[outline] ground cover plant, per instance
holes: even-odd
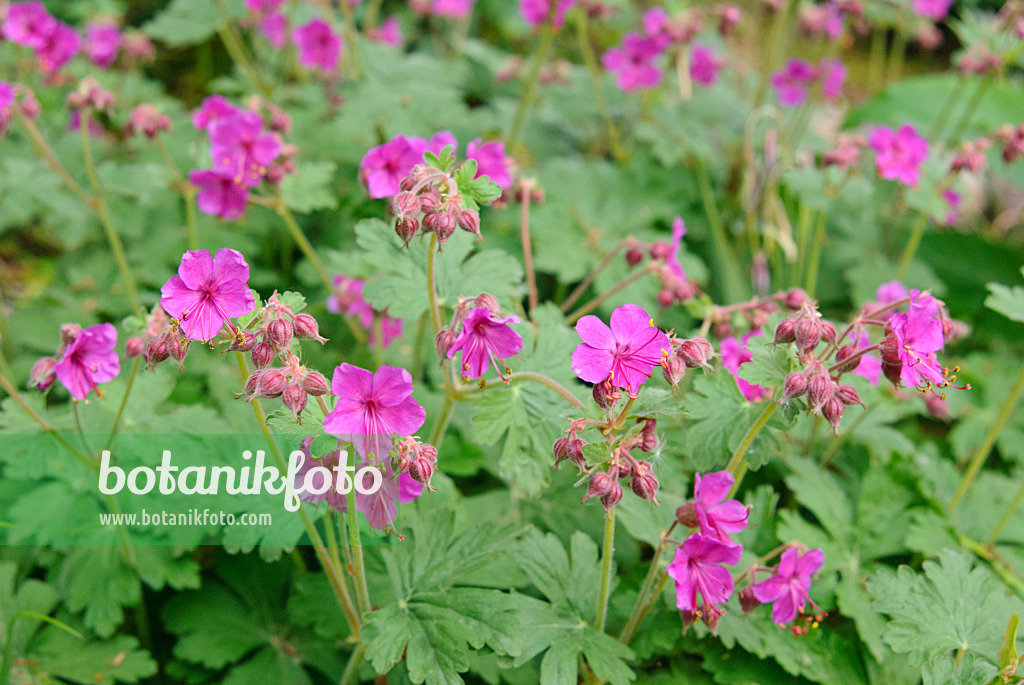
[[[737,3],[573,0],[0,0],[0,684],[607,683],[1019,684],[1024,577],[1024,342],[1024,3],[977,0],[766,0]]]

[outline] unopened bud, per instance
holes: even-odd
[[[902,364],[899,353],[899,349],[897,341],[894,335],[888,334],[881,342],[879,349],[883,362],[886,363],[900,365]]]
[[[812,352],[820,343],[822,335],[822,327],[819,321],[813,317],[802,319],[796,323],[795,332],[795,341],[799,350],[805,354]]]
[[[315,318],[308,314],[304,313],[295,314],[292,324],[294,336],[300,339],[316,339],[322,343],[327,341],[319,335],[319,331],[318,324]]]
[[[902,367],[902,363],[892,363],[883,361],[882,368],[883,373],[890,382],[895,386],[899,386],[901,381]]]
[[[663,357],[661,365],[663,370],[663,374],[667,382],[673,387],[677,386],[684,376],[687,367],[685,363],[677,357]]]
[[[301,384],[293,382],[285,386],[282,396],[282,401],[285,406],[297,419],[307,404],[307,396],[305,391]]]
[[[657,260],[665,260],[671,255],[672,247],[667,243],[660,241],[652,243],[649,248],[650,258]]]
[[[839,386],[835,393],[838,398],[843,404],[848,405],[858,404],[862,406],[865,406],[860,397],[858,392],[853,386],[844,384]]]
[[[838,397],[832,396],[824,404],[821,411],[822,414],[829,423],[836,431],[836,433],[845,409],[843,402]]]
[[[435,341],[435,347],[438,357],[443,360],[447,357],[448,352],[458,336],[451,329],[444,329],[437,334]]]
[[[808,391],[808,381],[805,375],[800,372],[792,372],[785,377],[783,388],[783,394],[779,402],[785,403],[795,398],[803,396]]]
[[[278,350],[286,350],[290,345],[293,335],[293,328],[291,323],[287,320],[283,318],[277,318],[270,322],[267,326],[264,338],[271,345]]]
[[[663,288],[658,292],[657,297],[658,303],[660,308],[664,309],[672,305],[676,299],[674,291],[672,288]]]
[[[787,318],[780,321],[775,331],[774,340],[774,344],[788,344],[794,342],[796,338],[795,335],[796,323],[791,319]]]
[[[257,343],[257,337],[255,333],[251,331],[242,329],[244,330],[238,330],[227,351],[250,351]]]
[[[618,483],[606,472],[602,471],[598,471],[591,476],[585,496],[581,500],[582,504],[588,499],[595,497],[602,497],[610,491],[613,483]]]
[[[658,446],[658,440],[656,434],[657,419],[653,418],[644,418],[644,426],[641,432],[640,437],[639,448],[644,452],[652,452],[656,450]]]
[[[269,365],[273,360],[276,354],[273,347],[269,344],[265,342],[260,342],[254,346],[251,352],[251,358],[253,363],[256,368],[261,369]]]
[[[137,336],[132,336],[127,339],[126,344],[126,358],[133,358],[139,356],[144,353],[146,345],[143,339]]]
[[[434,490],[430,484],[431,477],[436,472],[436,461],[426,457],[421,456],[412,459],[409,466],[408,473],[413,479],[427,487],[430,492]]]
[[[620,484],[617,480],[611,480],[611,486],[607,493],[601,496],[601,502],[606,511],[610,510],[621,501],[623,494],[622,488]]]
[[[692,338],[694,339],[684,340],[676,349],[676,354],[684,363],[689,368],[707,368],[709,359],[713,357],[713,350],[709,342],[703,338]]]
[[[419,197],[414,193],[407,191],[402,191],[390,199],[389,206],[389,210],[396,218],[400,220],[417,215],[421,209],[421,205]]]
[[[825,321],[821,321],[821,333],[822,337],[827,343],[834,344],[836,343],[836,338],[837,334],[835,326],[831,322]]]
[[[499,316],[500,314],[500,307],[495,297],[488,293],[482,293],[475,298],[475,302],[477,306],[486,308],[492,314]]]
[[[807,388],[808,400],[812,413],[817,413],[825,403],[832,396],[833,390],[833,382],[826,374],[814,374],[808,381]]]
[[[271,399],[281,396],[287,383],[287,379],[284,373],[279,369],[274,368],[264,370],[260,377],[260,381],[257,388],[257,394],[261,397]]]
[[[630,266],[635,266],[641,263],[644,258],[644,254],[642,250],[636,246],[627,250],[625,254],[625,259]]]
[[[603,383],[594,384],[592,395],[595,402],[601,409],[607,410],[613,405],[615,400],[610,397],[607,389]]]
[[[243,396],[247,401],[255,397],[262,377],[265,372],[261,370],[255,370],[246,380],[243,390]],[[236,399],[241,396],[236,395]]]
[[[794,311],[800,309],[804,303],[809,301],[810,299],[807,293],[802,288],[790,288],[785,294],[783,302],[787,308]]]
[[[419,220],[414,217],[410,217],[396,221],[395,228],[396,233],[405,243],[409,243],[416,234],[419,228]]]
[[[303,389],[309,396],[318,397],[326,395],[330,393],[330,387],[326,378],[320,372],[312,371],[307,373],[303,379],[302,384]]]
[[[851,372],[859,366],[860,361],[859,357],[850,361],[846,361],[854,357],[858,352],[857,347],[851,344],[840,346],[836,354],[837,370],[840,374]]]
[[[460,228],[475,235],[480,236],[480,221],[478,213],[468,209],[464,209],[457,213],[457,223]]]
[[[38,360],[31,369],[29,386],[41,390],[45,390],[51,386],[56,380],[55,368],[56,364],[54,357],[45,357]]]
[[[696,511],[695,503],[691,502],[687,502],[676,509],[676,519],[679,524],[687,528],[694,529],[699,527],[700,523]]]
[[[168,359],[169,357],[168,344],[165,337],[161,336],[150,341],[147,345],[144,354],[144,359],[149,366],[154,366]]]
[[[658,480],[653,473],[648,463],[641,461],[638,466],[631,480],[631,488],[636,495],[642,499],[649,500],[654,500],[656,496],[659,486]]]
[[[750,613],[757,609],[761,604],[755,597],[752,587],[749,586],[740,591],[739,596],[740,605],[744,613]]]

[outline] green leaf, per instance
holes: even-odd
[[[320,209],[333,209],[337,204],[337,199],[332,187],[336,164],[330,161],[306,162],[297,168],[296,173],[285,176],[281,183],[281,192],[288,208],[301,213],[309,212]]]
[[[1024,322],[1024,287],[1017,285],[1011,288],[998,283],[989,283],[987,286],[991,294],[985,299],[985,306],[1017,322]],[[1021,273],[1024,274],[1024,268]]]
[[[170,47],[180,47],[202,43],[217,32],[223,23],[215,3],[210,0],[173,0],[163,11],[142,27],[146,34]],[[240,0],[228,0],[229,11],[233,17],[244,16],[244,8]]]
[[[793,356],[788,345],[774,345],[770,340],[758,343],[753,343],[749,348],[752,354],[752,359],[739,367],[739,376],[748,382],[766,388],[776,388],[781,387],[785,378],[793,368]]]

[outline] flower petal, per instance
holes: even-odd
[[[209,252],[204,250],[185,251],[180,263],[178,274],[185,286],[193,290],[199,290],[208,286],[214,280],[214,262]]]

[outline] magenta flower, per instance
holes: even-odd
[[[431,137],[429,141],[420,137],[412,137],[408,139],[413,148],[419,156],[421,162],[423,154],[428,150],[439,156],[443,148],[450,145],[453,149],[453,154],[458,150],[458,141],[452,132],[447,130],[437,132]]]
[[[913,0],[913,8],[916,13],[937,22],[940,21],[946,17],[954,0]]]
[[[463,320],[462,330],[448,351],[447,357],[452,360],[457,352],[462,352],[460,367],[463,377],[470,379],[476,379],[482,377],[492,363],[499,376],[504,377],[502,372],[503,366],[499,361],[516,355],[523,347],[522,337],[507,324],[512,323],[519,323],[519,317],[514,315],[504,318],[500,318],[485,307],[475,307],[468,312]]]
[[[279,50],[283,48],[287,41],[287,19],[281,12],[270,12],[261,19],[258,25],[259,30],[273,47]]]
[[[808,594],[811,586],[811,576],[820,569],[824,561],[824,555],[821,549],[812,549],[801,555],[797,549],[792,547],[783,551],[778,567],[771,577],[752,586],[754,597],[761,603],[774,603],[772,611],[772,620],[777,624],[785,624],[793,621],[804,608],[809,600]]]
[[[773,74],[770,79],[770,83],[777,90],[780,105],[784,107],[794,107],[803,104],[807,98],[809,84],[819,75],[815,66],[805,60],[799,59],[790,59],[784,69]]]
[[[947,205],[948,209],[946,214],[941,221],[945,226],[950,227],[956,224],[958,217],[959,206],[962,199],[961,195],[952,189],[947,189],[943,191],[942,196]],[[937,219],[933,219],[936,223],[940,223]]]
[[[622,46],[607,50],[602,57],[602,63],[606,70],[617,72],[617,83],[622,90],[627,92],[653,88],[660,84],[662,76],[661,69],[653,63],[663,52],[666,46],[666,40],[660,36],[656,37],[645,36],[635,33],[625,35]]]
[[[333,31],[327,23],[317,18],[298,28],[293,31],[292,39],[298,49],[299,63],[308,68],[318,68],[327,73],[333,73],[337,67],[342,47],[342,41]]]
[[[694,612],[698,610],[697,594],[701,597],[705,610],[721,612],[714,605],[726,602],[733,592],[734,586],[732,575],[722,564],[733,565],[738,562],[742,554],[742,547],[727,545],[715,539],[695,532],[687,538],[677,550],[674,560],[668,565],[667,573],[675,582],[678,609],[685,612]]]
[[[705,87],[713,86],[717,80],[719,71],[726,61],[722,58],[716,56],[711,48],[701,45],[694,45],[691,51],[690,62],[690,75],[693,81]]]
[[[51,74],[56,73],[81,50],[81,40],[77,32],[70,26],[62,22],[57,22],[56,26],[50,35],[46,37],[45,43],[36,52],[40,66],[44,72]]]
[[[316,491],[324,490],[326,484],[330,484],[324,492],[314,492],[304,489],[298,495],[301,500],[311,504],[319,504],[326,501],[329,506],[339,512],[347,512],[345,495],[338,492],[336,488],[337,480],[337,474],[333,470],[340,462],[340,450],[336,450],[323,457],[318,461],[312,456],[311,446],[315,436],[308,436],[303,439],[300,449],[303,453],[304,458],[295,475],[295,486],[305,485],[306,479],[306,474],[318,465],[332,471],[329,478],[322,472],[315,470],[309,480],[310,489]]]
[[[917,135],[914,126],[906,124],[895,131],[887,127],[879,127],[873,130],[869,138],[869,144],[876,152],[876,168],[881,178],[888,180],[897,180],[908,186],[916,186],[920,179],[921,166],[928,156],[929,147],[926,139]]]
[[[873,386],[877,386],[880,380],[882,373],[882,361],[880,357],[870,353],[861,355],[858,366],[851,372],[864,378]],[[859,337],[855,332],[851,332],[849,337],[851,341],[855,343],[858,349],[863,349],[871,345],[870,338],[866,331],[861,331]]]
[[[842,96],[843,88],[847,78],[847,71],[842,61],[838,59],[823,59],[819,64],[819,69],[821,73],[822,83],[822,94],[826,101],[831,102]]]
[[[122,36],[119,28],[114,22],[101,21],[87,24],[85,54],[94,63],[103,68],[109,68],[115,61],[122,42]]]
[[[277,11],[280,6],[284,4],[285,0],[245,0],[246,7],[251,12],[255,14],[267,14]]]
[[[224,97],[220,95],[212,95],[204,99],[199,109],[194,112],[192,119],[194,127],[198,130],[208,130],[215,121],[228,118],[244,111],[234,106]]]
[[[937,362],[936,353],[944,347],[944,333],[938,302],[929,295],[922,295],[918,290],[912,290],[910,303],[906,313],[893,314],[890,321],[897,346],[897,350],[902,367],[900,377],[910,387],[922,386],[927,382],[942,386],[947,383],[943,367]]]
[[[656,6],[644,12],[642,16],[642,22],[644,34],[648,36],[658,36],[666,33],[670,18],[669,14],[662,6]]]
[[[360,177],[366,185],[371,198],[377,199],[396,195],[400,190],[400,183],[412,170],[414,166],[422,161],[422,151],[404,136],[398,135],[386,143],[370,149],[363,158],[360,165]]]
[[[379,25],[372,28],[367,31],[367,36],[371,40],[397,47],[400,47],[403,43],[403,38],[401,28],[397,16],[391,15]]]
[[[43,48],[56,28],[58,22],[46,9],[43,3],[38,0],[30,2],[16,2],[9,5],[6,16],[1,27],[3,37],[11,42],[37,51]]]
[[[198,208],[205,214],[218,217],[230,221],[237,220],[244,215],[249,194],[249,188],[243,184],[236,182],[232,174],[211,169],[192,171],[189,176],[190,182],[199,188],[196,200]]]
[[[232,175],[236,183],[254,186],[259,184],[266,172],[267,166],[277,158],[281,150],[281,144],[279,138],[273,134],[264,132],[262,118],[254,112],[241,111],[229,118],[218,118],[210,126],[211,155],[215,170]]]
[[[445,16],[457,18],[463,18],[469,16],[477,0],[433,0],[432,9],[432,13],[437,16]]]
[[[748,333],[740,340],[734,337],[726,338],[722,340],[720,349],[723,365],[726,369],[732,373],[741,392],[746,399],[751,402],[757,402],[768,396],[769,390],[751,383],[740,377],[738,371],[741,366],[752,360],[752,354],[748,348],[750,338],[763,335],[759,329]]]
[[[361,326],[368,331],[370,346],[374,345],[376,341],[377,328],[375,322],[376,317],[381,317],[382,347],[388,347],[391,341],[401,336],[403,329],[402,319],[389,316],[385,313],[378,312],[363,298],[362,293],[365,281],[340,275],[334,277],[335,292],[327,298],[326,307],[330,312],[347,316],[357,317]]]
[[[734,482],[734,477],[727,470],[707,474],[702,478],[699,473],[695,473],[694,494],[694,505],[702,534],[731,546],[735,544],[729,534],[741,532],[747,525],[749,514],[748,508],[737,500],[726,500]]]
[[[679,254],[682,249],[682,240],[686,234],[685,223],[681,217],[676,216],[673,221],[671,232],[672,236],[672,241],[670,250],[665,260],[666,266],[680,279],[685,282],[687,277],[685,272],[679,260]]]
[[[247,283],[249,276],[249,267],[241,253],[230,248],[221,248],[213,258],[206,250],[186,251],[182,258],[177,275],[169,279],[161,289],[162,298],[159,303],[169,315],[177,319],[182,335],[189,339],[204,341],[212,339],[229,319],[251,313],[255,307],[254,297]]]
[[[383,365],[372,373],[364,369],[345,363],[335,369],[332,381],[332,392],[338,399],[334,408],[325,418],[323,426],[327,433],[352,442],[359,454],[364,457],[372,454],[377,461],[384,460],[392,447],[396,436],[410,436],[421,427],[425,419],[425,411],[412,396],[413,390],[412,377],[406,369]]]
[[[879,285],[876,290],[875,298],[880,305],[887,305],[909,297],[909,291],[900,281],[896,280]]]
[[[540,26],[546,21],[551,11],[551,0],[519,0],[521,15],[526,22],[532,26]],[[563,25],[566,13],[573,5],[576,0],[554,0],[556,3],[553,20],[553,26],[560,29]]]
[[[651,372],[672,350],[668,337],[654,325],[653,320],[643,308],[634,304],[625,304],[616,308],[612,313],[609,327],[594,315],[583,316],[576,324],[575,330],[583,341],[575,349],[572,356],[572,369],[577,376],[586,382],[597,383],[609,382],[613,386],[626,389],[631,395],[635,395],[643,383],[651,376]]]
[[[119,358],[115,349],[117,338],[117,330],[111,323],[105,323],[92,326],[79,332],[72,342],[68,344],[60,361],[53,367],[56,376],[75,399],[84,401],[92,390],[102,397],[102,392],[97,387],[99,383],[109,382],[117,376],[120,370]]]
[[[476,160],[478,166],[475,177],[488,176],[491,181],[506,189],[511,186],[512,180],[508,160],[506,156],[504,143],[500,141],[491,141],[483,143],[479,137],[467,143],[466,158]]]

